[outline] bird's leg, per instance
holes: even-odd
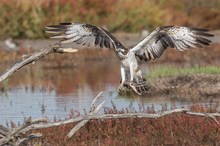
[[[130,82],[133,83],[134,75],[134,64],[132,63],[131,62],[129,67],[130,69]]]
[[[119,92],[124,91],[126,88],[126,83],[125,85],[126,78],[126,74],[125,70],[121,65],[121,80],[119,88]]]
[[[124,81],[125,83],[126,77],[125,70],[121,65],[121,83],[123,86]]]
[[[135,64],[134,63],[130,63],[130,81],[129,85],[132,90],[139,95],[143,95],[136,89],[136,87],[134,83],[134,72],[135,74],[134,70]]]

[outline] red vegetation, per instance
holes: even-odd
[[[216,145],[220,144],[220,127],[210,118],[195,116],[187,115],[183,113],[178,114],[174,114],[170,115],[157,119],[138,118],[132,119],[133,118],[119,119],[97,120],[92,120],[76,133],[69,141],[66,137],[67,134],[70,130],[77,123],[56,127],[33,131],[36,132],[41,132],[44,136],[39,140],[33,142],[44,145],[50,144],[51,145],[64,145],[68,146],[77,145]],[[218,106],[214,105],[210,106],[205,107],[200,105],[195,105],[191,106],[192,111],[207,112],[216,112]],[[131,107],[124,109],[118,111],[113,104],[113,108],[105,108],[105,113],[125,113],[129,111],[137,112]],[[144,108],[140,106],[140,111],[143,112],[150,113],[155,112],[153,107]],[[163,110],[167,110],[167,107],[163,107]]]

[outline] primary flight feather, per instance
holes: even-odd
[[[214,36],[205,29],[188,27],[178,26],[172,26],[158,27],[140,42],[132,48],[127,48],[122,45],[113,35],[103,28],[95,26],[90,24],[82,23],[61,23],[58,25],[46,26],[46,32],[52,34],[51,38],[55,39],[59,39],[60,44],[68,43],[72,43],[89,46],[105,48],[114,49],[117,55],[121,62],[121,83],[120,87],[124,86],[129,87],[136,93],[140,95],[144,94],[147,90],[147,84],[138,65],[137,59],[144,61],[148,61],[153,60],[160,57],[163,53],[168,47],[178,49],[176,50],[183,51],[197,47],[202,47],[210,44],[212,42],[207,38]]]

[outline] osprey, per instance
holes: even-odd
[[[63,44],[68,43],[72,43],[84,45],[94,47],[98,46],[102,48],[105,47],[105,48],[114,49],[116,54],[121,62],[121,82],[119,88],[128,87],[132,89],[136,93],[139,95],[146,93],[148,89],[146,81],[138,65],[138,59],[141,61],[148,61],[153,60],[160,57],[163,53],[168,47],[178,49],[176,50],[183,51],[190,49],[188,48],[202,47],[206,45],[210,45],[211,41],[206,37],[212,37],[215,35],[210,34],[207,29],[195,28],[191,27],[175,26],[170,26],[158,27],[152,32],[148,35],[140,42],[132,48],[128,48],[124,47],[122,43],[116,39],[113,35],[103,28],[95,26],[90,24],[82,23],[61,23],[58,25],[46,26],[46,33],[52,34],[51,38],[60,40],[59,44],[61,48]]]

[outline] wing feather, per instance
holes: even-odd
[[[46,29],[46,33],[48,33],[52,35],[50,38],[55,39],[60,39],[60,43],[62,44],[67,43],[72,43],[79,44],[87,46],[95,47],[98,46],[102,48],[104,47],[112,49],[116,49],[114,50],[118,53],[119,52],[127,53],[127,49],[112,35],[106,30],[102,28],[94,26],[89,24],[81,23],[60,23],[59,25],[55,25],[47,26]]]
[[[201,47],[208,45],[210,45],[211,41],[207,38],[215,36],[214,35],[207,32],[210,30],[199,28],[194,28],[178,26],[164,26],[166,27],[162,27],[158,28],[150,34],[142,41],[130,50],[134,51],[139,59],[147,61],[150,60],[154,59],[159,58],[168,47],[175,48],[180,51],[184,51],[190,49],[190,48]]]

